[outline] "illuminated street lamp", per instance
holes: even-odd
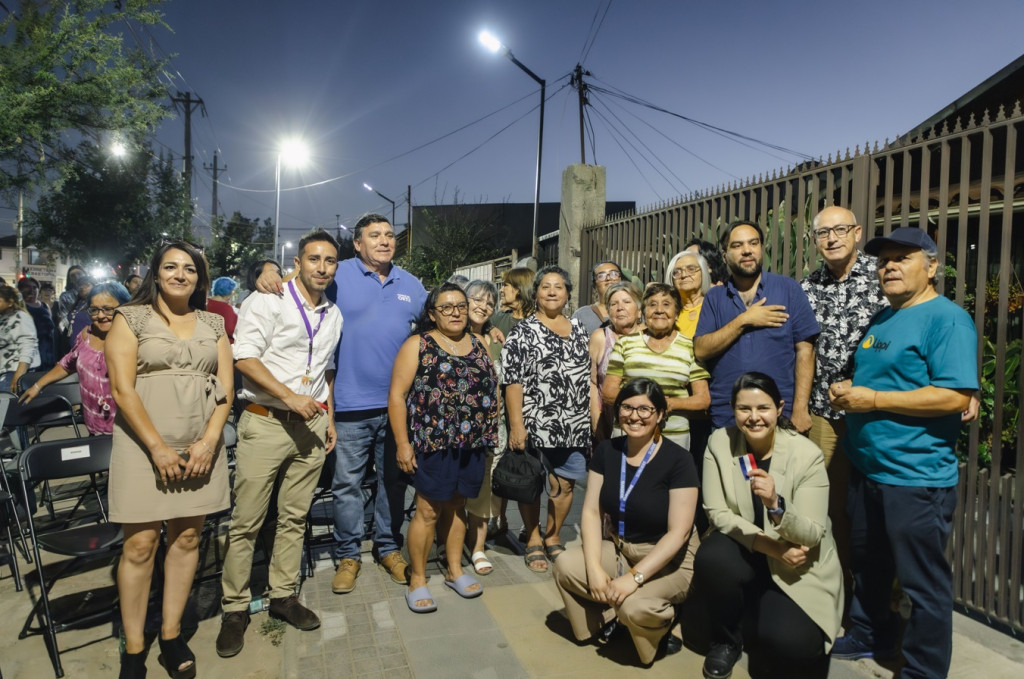
[[[276,197],[275,202],[274,237],[274,252],[279,247],[280,223],[280,201],[281,187],[280,178],[282,161],[293,167],[301,167],[308,159],[308,149],[300,139],[287,139],[282,142],[277,157],[275,176]],[[283,247],[282,249],[282,260],[283,258]]]
[[[391,224],[392,228],[395,228],[395,214],[396,202],[381,193],[368,184],[364,182],[363,185],[368,191],[372,191],[385,200],[391,204],[392,208],[392,217]]]
[[[538,137],[535,185],[535,194],[533,224],[532,254],[535,259],[539,259],[539,250],[538,229],[542,150],[546,81],[538,76],[515,57],[508,47],[504,46],[495,36],[485,29],[478,36],[479,40],[484,47],[493,53],[501,53],[540,85],[540,121]]]
[[[285,266],[285,248],[288,248],[292,247],[292,243],[290,241],[282,244],[281,247],[281,265],[283,269]]]

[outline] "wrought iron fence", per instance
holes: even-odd
[[[1024,475],[1016,473],[1024,439],[1019,411],[1020,387],[1024,373],[1021,360],[1024,248],[1024,145],[1017,142],[1024,123],[1019,101],[1008,114],[1002,106],[991,119],[957,121],[952,129],[929,130],[918,138],[857,149],[814,162],[658,205],[642,213],[617,215],[581,231],[581,271],[589,271],[595,262],[609,258],[634,271],[643,281],[662,280],[668,260],[693,235],[715,242],[722,226],[737,218],[756,220],[765,230],[765,269],[800,279],[818,265],[817,254],[807,235],[813,215],[828,205],[850,207],[865,227],[865,240],[903,225],[925,227],[936,241],[946,274],[939,280],[940,291],[969,310],[978,329],[979,373],[982,378],[982,417],[965,431],[959,453],[962,458],[959,501],[949,555],[953,567],[957,602],[1019,632],[1024,632],[1022,537],[1024,533]],[[589,276],[581,276],[581,300],[590,298]]]

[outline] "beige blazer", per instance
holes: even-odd
[[[796,569],[774,558],[767,559],[773,580],[828,636],[827,653],[840,627],[844,603],[842,573],[827,513],[829,486],[822,451],[806,438],[787,430],[777,429],[769,472],[775,483],[777,493],[785,498],[786,510],[778,526],[773,525],[765,510],[763,533],[770,537],[810,547],[805,565]],[[762,532],[754,523],[754,510],[749,483],[743,476],[738,459],[747,452],[744,437],[735,426],[716,430],[710,438],[705,456],[702,485],[704,506],[713,528],[731,537],[748,549],[752,549],[755,536]]]

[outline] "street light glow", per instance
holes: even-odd
[[[373,187],[368,184],[364,182],[363,184],[364,188],[365,188],[370,191],[374,191]]]
[[[124,158],[127,154],[127,149],[123,143],[118,141],[112,144],[110,150],[112,155],[118,158]]]
[[[283,162],[292,167],[300,167],[306,164],[309,158],[308,146],[300,139],[293,138],[284,140],[281,144],[280,151],[280,156]]]
[[[498,53],[503,47],[502,43],[488,30],[482,30],[479,34],[478,38],[481,44],[487,49],[493,53]]]

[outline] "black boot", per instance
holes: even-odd
[[[196,667],[195,656],[179,633],[177,637],[166,640],[162,638],[158,639],[161,652],[158,660],[167,671],[173,679],[193,679],[196,675]],[[182,668],[185,663],[190,663]]]
[[[145,649],[138,653],[130,654],[122,651],[120,662],[120,666],[119,679],[145,679],[147,674]]]

